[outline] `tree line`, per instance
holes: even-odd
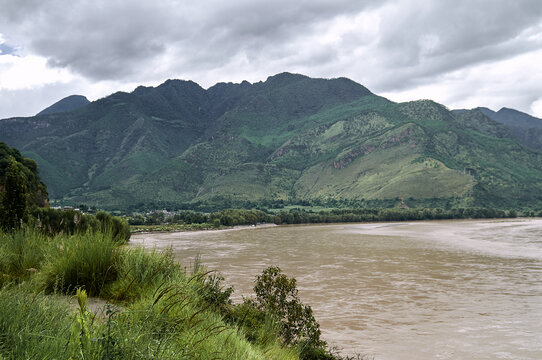
[[[182,210],[170,215],[163,211],[157,211],[149,213],[145,215],[139,214],[128,217],[128,221],[130,225],[149,225],[172,224],[208,224],[213,227],[226,226],[249,225],[255,225],[259,223],[272,223],[274,219],[273,215],[257,209],[227,209],[221,211],[206,213],[189,210]]]
[[[139,214],[128,218],[129,224],[134,225],[187,224],[207,224],[211,227],[245,225],[254,225],[262,223],[289,224],[323,223],[361,222],[432,220],[482,218],[513,218],[519,216],[515,210],[503,210],[488,208],[460,208],[447,210],[440,208],[388,208],[384,209],[374,208],[351,208],[349,209],[334,209],[315,212],[299,209],[283,210],[277,213],[266,212],[258,209],[230,209],[209,213],[205,213],[187,210],[183,210],[170,215],[162,211],[153,212],[146,215]]]
[[[508,211],[489,208],[460,208],[447,210],[440,208],[430,208],[412,209],[396,208],[378,209],[375,208],[371,209],[337,209],[321,211],[313,213],[298,209],[294,209],[289,211],[282,211],[274,216],[274,224],[328,223],[355,222],[407,221],[422,220],[464,219],[475,218],[510,218],[517,217],[517,213],[514,209]]]

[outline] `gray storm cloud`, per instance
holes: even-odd
[[[208,86],[217,81],[259,78],[283,71],[295,71],[322,77],[348,76],[378,92],[398,91],[436,82],[448,73],[529,53],[542,48],[542,2],[538,0],[498,1],[443,0],[438,1],[390,0],[287,1],[283,0],[254,1],[248,0],[228,2],[215,0],[194,2],[178,1],[62,0],[41,1],[29,0],[0,0],[0,31],[8,43],[23,52],[46,57],[50,66],[67,69],[89,81],[146,82],[159,82],[172,77],[190,78]]]
[[[346,23],[354,16],[364,12],[379,11],[379,27],[376,42],[362,54],[363,58],[353,58],[351,63],[366,63],[369,58],[375,58],[382,69],[394,69],[389,78],[383,72],[371,82],[382,91],[399,86],[408,86],[410,79],[419,79],[473,64],[512,56],[541,46],[540,40],[530,40],[528,30],[541,25],[542,1],[497,2],[493,1],[298,1],[239,1],[233,2],[213,1],[193,2],[157,1],[57,1],[23,1],[3,1],[2,22],[10,24],[5,34],[10,38],[10,29],[22,47],[48,58],[51,66],[67,68],[95,80],[123,79],[156,67],[166,53],[177,57],[169,66],[175,70],[197,68],[202,70],[220,67],[229,59],[241,54],[256,66],[266,59],[292,58],[290,66],[306,66],[306,61],[327,63],[356,52],[357,42],[342,42],[341,47],[325,47],[326,55],[322,54],[322,46],[317,43],[312,51],[316,56],[300,56],[296,65],[296,43],[308,34],[317,36],[324,26],[341,15]],[[342,37],[362,35],[354,28]]]
[[[178,63],[185,66],[219,66],[224,60],[242,52],[252,58],[259,57],[261,51],[279,56],[282,48],[294,39],[311,29],[314,24],[345,13],[361,11],[372,6],[370,1],[307,1],[301,2],[275,1],[261,2],[247,1],[233,2],[211,1],[198,2],[198,6],[178,2],[118,1],[86,1],[21,2],[19,6],[13,2],[2,11],[3,22],[10,24],[6,36],[11,36],[9,30],[13,30],[13,37],[29,50],[48,58],[52,66],[65,67],[96,80],[122,79],[149,67],[166,52],[176,54]]]

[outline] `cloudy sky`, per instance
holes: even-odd
[[[94,100],[119,90],[132,91],[138,84],[155,86],[170,78],[190,79],[206,88],[218,82],[261,81],[274,74],[286,71],[327,78],[345,76],[364,85],[376,93],[397,101],[431,98],[451,108],[468,108],[486,106],[496,110],[506,105],[542,118],[542,1],[538,0],[271,0],[203,0],[197,1],[153,0],[0,0],[0,118],[32,115],[65,96],[78,93]]]

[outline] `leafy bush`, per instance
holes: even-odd
[[[256,283],[254,289],[256,295],[255,306],[261,310],[274,314],[282,323],[281,335],[286,344],[303,342],[305,344],[312,347],[322,347],[326,344],[320,339],[320,333],[319,325],[313,316],[311,307],[302,304],[299,298],[295,278],[289,278],[281,272],[280,267],[269,267],[263,271],[261,275],[257,276]]]
[[[295,279],[283,275],[279,267],[268,267],[256,279],[254,289],[256,295],[255,299],[245,299],[243,303],[234,306],[226,318],[229,322],[243,327],[247,339],[256,344],[265,345],[280,338],[283,346],[295,347],[299,354],[300,358],[305,360],[314,359],[325,360],[334,358],[326,348],[326,343],[320,339],[321,332],[310,307],[302,304],[299,298]]]

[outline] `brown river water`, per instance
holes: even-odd
[[[302,301],[312,307],[327,342],[342,349],[344,354],[369,354],[376,360],[409,359],[542,359],[542,219],[514,219],[348,224],[259,227],[233,230],[133,235],[131,242],[148,247],[164,248],[172,247],[180,263],[188,268],[198,254],[208,269],[220,271],[235,290],[234,301],[251,295],[255,276],[268,266],[277,265],[288,275],[296,278]]]

